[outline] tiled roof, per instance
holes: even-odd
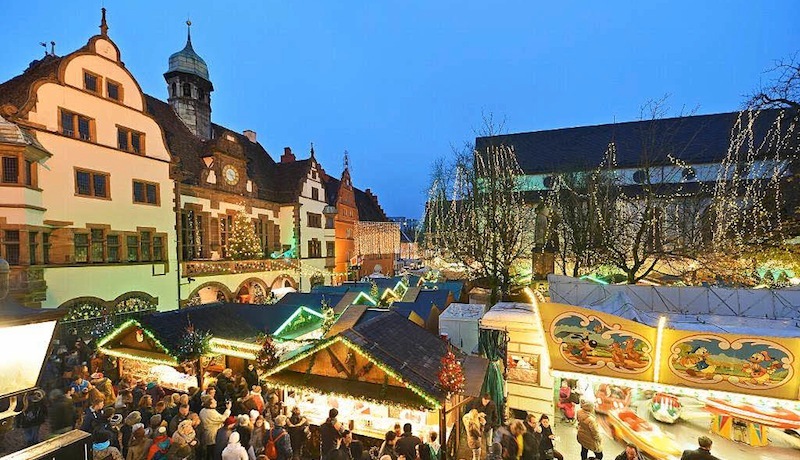
[[[209,332],[213,337],[232,340],[249,341],[264,333],[269,334],[274,333],[299,307],[292,305],[269,305],[231,304],[212,303],[204,305],[176,310],[155,313],[141,317],[139,323],[155,335],[158,340],[170,351],[176,351],[185,332],[190,323],[196,330]]]
[[[341,181],[331,176],[326,174],[323,179],[323,184],[325,191],[326,200],[327,204],[335,206],[337,203],[339,189],[341,185]]]
[[[359,221],[366,222],[388,222],[389,220],[382,208],[365,192],[359,189],[354,187],[354,194],[359,216]]]
[[[335,294],[329,293],[321,293],[313,292],[309,293],[293,292],[289,292],[282,297],[275,305],[290,305],[296,308],[302,306],[321,312],[323,302],[327,303],[328,307],[333,307],[337,305],[344,295],[344,293]]]
[[[28,68],[21,74],[1,84],[0,85],[0,106],[7,104],[13,105],[18,109],[25,105],[31,95],[30,93],[31,87],[37,80],[55,76],[59,65],[64,57],[48,55],[41,59],[32,62]]]
[[[345,337],[400,375],[406,381],[415,385],[430,395],[441,400],[446,396],[439,386],[437,376],[441,366],[441,360],[448,351],[448,343],[394,312],[384,313],[341,333]],[[465,356],[460,350],[452,349],[459,359],[464,360]]]
[[[740,113],[725,113],[568,128],[476,138],[476,150],[481,151],[492,145],[513,145],[519,164],[526,174],[537,174],[574,169],[592,168],[598,166],[602,160],[610,142],[615,142],[617,167],[640,167],[646,150],[647,160],[653,164],[670,164],[669,155],[684,162],[694,164],[715,163],[724,159],[727,154],[731,131]],[[773,123],[780,110],[764,110],[755,122],[756,137],[763,136],[768,126]]]
[[[413,302],[396,302],[392,304],[392,308],[406,317],[410,315],[412,311],[421,317],[422,319],[427,321],[430,315],[433,305],[437,306],[439,312],[443,311],[449,304],[450,291],[445,289],[438,290],[421,290]]]
[[[275,185],[274,200],[283,203],[289,203],[297,200],[302,191],[302,185],[312,165],[311,159],[307,159],[284,163],[276,163],[273,169],[273,175],[272,180]]]

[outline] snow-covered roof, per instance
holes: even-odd
[[[446,320],[473,321],[479,321],[484,313],[484,305],[479,304],[451,303],[439,317],[439,321]]]
[[[481,325],[488,327],[505,327],[513,325],[517,327],[532,328],[540,320],[535,313],[533,304],[512,302],[499,302],[492,307],[488,312],[486,312],[481,320]]]

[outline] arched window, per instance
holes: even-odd
[[[176,97],[177,95],[177,86],[175,82],[172,82],[171,87],[171,91],[170,95],[173,97]]]
[[[205,101],[205,94],[203,90],[199,88],[198,87],[197,93],[197,97],[199,101]]]
[[[182,95],[185,97],[191,97],[192,93],[191,89],[191,85],[188,83],[184,83],[182,86]]]

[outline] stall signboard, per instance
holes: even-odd
[[[653,381],[655,365],[655,349],[657,329],[629,320],[608,314],[575,306],[553,303],[544,303],[539,306],[552,369],[636,380]]]
[[[770,338],[742,335],[688,331],[664,329],[662,341],[660,383],[749,394],[774,398],[797,399],[800,386],[800,379],[796,378],[798,373],[797,353],[800,349],[800,338]]]

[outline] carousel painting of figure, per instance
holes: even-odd
[[[671,348],[669,363],[671,371],[680,378],[691,381],[713,383],[725,381],[743,388],[774,388],[787,382],[791,379],[793,356],[789,350],[778,344],[764,339],[744,338],[731,341],[723,337],[714,335],[694,335],[677,341]]]
[[[554,320],[550,329],[551,338],[558,344],[561,356],[569,363],[579,368],[594,369],[605,367],[621,373],[643,373],[653,364],[651,354],[653,347],[645,338],[631,331],[625,330],[621,324],[608,324],[598,317],[573,311],[561,314]]]

